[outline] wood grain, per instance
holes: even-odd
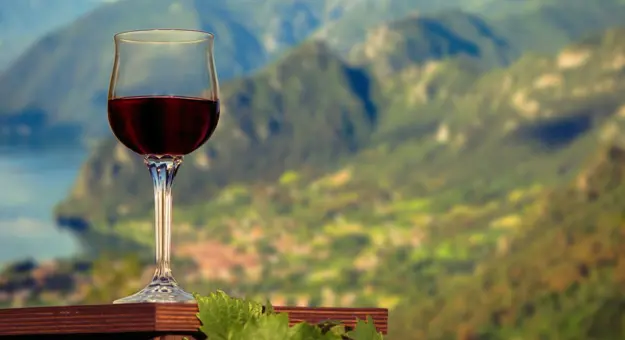
[[[93,305],[0,309],[0,336],[17,336],[16,339],[26,336],[40,335],[47,339],[58,338],[69,339],[69,335],[81,336],[82,338],[97,339],[112,338],[105,336],[116,334],[115,339],[123,339],[131,335],[136,339],[181,339],[183,335],[193,339],[201,339],[202,335],[197,333],[200,323],[196,317],[197,305],[193,304],[125,304]],[[378,330],[386,334],[388,326],[388,310],[379,308],[319,308],[297,307],[274,307],[277,312],[288,313],[292,325],[301,322],[317,323],[328,320],[341,321],[346,327],[353,327],[358,319],[365,319],[371,315]]]

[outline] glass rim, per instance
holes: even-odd
[[[188,44],[204,42],[214,39],[214,34],[206,31],[187,29],[142,29],[138,30],[132,30],[120,32],[114,35],[114,40],[117,42],[135,43],[148,44]],[[173,38],[171,39],[164,38],[170,36]],[[145,36],[145,38],[141,38],[141,36]],[[150,36],[154,36],[151,39]]]

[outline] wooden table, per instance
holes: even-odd
[[[206,339],[198,330],[200,323],[196,317],[197,304],[111,304],[109,305],[94,305],[0,309],[0,339],[85,339],[180,340],[186,337],[190,340]],[[346,326],[353,327],[357,319],[365,319],[371,315],[378,330],[386,334],[388,325],[388,310],[379,308],[319,308],[297,307],[274,307],[275,311],[288,313],[292,325],[302,321],[316,323],[328,320],[340,321]]]

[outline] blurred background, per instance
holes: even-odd
[[[106,303],[142,288],[153,272],[153,198],[150,177],[140,159],[114,140],[106,118],[107,89],[113,60],[113,35],[119,31],[149,28],[190,28],[210,31],[216,34],[215,56],[222,89],[222,118],[212,141],[185,159],[174,186],[174,273],[186,290],[205,294],[219,287],[232,295],[269,299],[277,305],[342,306],[377,306],[391,309],[389,339],[521,340],[625,339],[625,152],[625,30],[624,0],[0,0],[0,303],[3,307],[95,303]]]

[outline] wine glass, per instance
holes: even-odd
[[[173,181],[184,156],[196,150],[210,138],[216,127],[220,116],[218,83],[213,54],[213,35],[207,32],[177,29],[152,29],[123,32],[115,35],[115,56],[108,97],[108,120],[113,133],[119,141],[129,149],[142,156],[153,180],[155,201],[156,269],[151,282],[142,290],[130,296],[117,300],[113,303],[189,303],[194,302],[194,297],[182,289],[173,277],[170,265],[170,253],[172,202],[171,190]]]

